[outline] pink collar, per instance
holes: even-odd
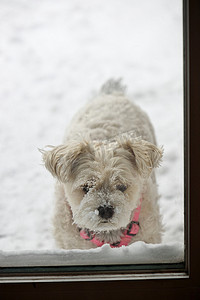
[[[141,209],[142,198],[140,198],[140,203],[139,205],[135,210],[132,220],[127,226],[127,227],[123,232],[123,236],[122,234],[121,240],[113,244],[110,244],[110,247],[114,248],[123,246],[127,246],[130,242],[133,236],[135,236],[138,232],[140,227],[139,226],[139,217]],[[98,247],[100,247],[106,243],[104,241],[100,241],[97,239],[96,239],[95,235],[92,231],[81,229],[80,230],[80,236],[84,239],[93,243]]]

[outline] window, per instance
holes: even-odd
[[[67,280],[72,281],[78,281],[82,279],[90,280],[129,279],[139,278],[143,280],[136,283],[130,282],[121,282],[117,285],[113,283],[96,283],[92,284],[92,293],[90,289],[90,295],[94,293],[95,287],[99,289],[103,288],[122,293],[122,290],[126,288],[131,289],[133,285],[137,287],[133,293],[140,295],[146,292],[143,290],[144,284],[144,278],[173,278],[172,280],[165,281],[163,285],[163,290],[173,291],[176,296],[179,292],[177,287],[185,286],[185,292],[189,295],[197,296],[199,287],[197,274],[198,270],[195,259],[197,259],[197,251],[198,247],[197,242],[197,229],[198,217],[196,213],[198,202],[195,200],[200,197],[195,197],[198,192],[197,173],[197,168],[198,162],[195,158],[198,154],[198,137],[193,135],[197,126],[198,118],[195,117],[198,110],[197,83],[197,66],[196,62],[198,50],[198,46],[194,48],[197,37],[196,26],[198,22],[197,13],[198,4],[192,3],[184,2],[185,32],[190,34],[189,44],[185,47],[186,69],[186,75],[188,75],[188,63],[190,62],[190,78],[185,75],[186,88],[185,93],[186,97],[190,95],[190,103],[185,102],[186,106],[190,104],[190,113],[194,113],[190,120],[190,128],[188,122],[188,110],[185,110],[185,132],[186,142],[188,141],[188,129],[190,129],[190,155],[191,175],[190,186],[191,184],[190,194],[188,194],[188,188],[185,189],[185,197],[190,196],[192,203],[190,210],[191,212],[189,220],[188,209],[189,207],[186,200],[185,214],[187,227],[185,231],[186,243],[188,247],[188,232],[190,231],[191,244],[186,253],[186,258],[185,263],[178,266],[173,264],[161,265],[154,265],[134,266],[127,265],[117,266],[115,265],[103,267],[99,266],[77,267],[71,266],[58,268],[53,266],[47,267],[37,267],[37,265],[21,268],[20,266],[13,268],[11,264],[9,268],[1,268],[2,280],[11,281],[15,278],[19,280],[32,280],[33,277],[40,281],[46,281],[50,280],[59,281]],[[163,284],[159,281],[152,281],[145,281],[146,291],[154,290]],[[188,144],[186,143],[185,165],[188,166]],[[189,271],[188,260],[189,248],[190,250],[190,279],[186,279]],[[84,283],[84,290],[88,290],[91,285],[91,283]],[[67,287],[75,290],[75,285],[68,284]],[[161,289],[158,289],[156,297],[161,294]],[[190,60],[188,58],[188,47],[190,47]],[[190,17],[188,21],[188,6],[189,8]],[[187,43],[188,41],[188,35],[185,35]],[[189,178],[186,176],[186,186]],[[177,281],[174,278],[182,278],[184,278]],[[189,25],[189,33],[186,26],[186,25]],[[79,284],[83,291],[83,285]],[[186,172],[188,175],[189,168]],[[67,290],[64,291],[67,295]]]

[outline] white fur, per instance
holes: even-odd
[[[123,229],[129,224],[142,196],[142,205],[139,219],[140,227],[139,233],[132,239],[131,243],[139,240],[148,243],[160,243],[162,230],[161,220],[158,203],[158,196],[154,168],[159,166],[164,150],[157,147],[153,127],[147,115],[137,106],[128,100],[125,94],[125,88],[120,81],[108,80],[102,88],[98,96],[87,104],[74,118],[65,135],[64,143],[47,151],[42,150],[45,166],[57,180],[56,187],[56,200],[54,220],[54,235],[59,247],[67,249],[77,248],[86,249],[97,247],[92,243],[84,240],[79,234],[79,228],[85,228],[95,232],[98,239],[110,243],[119,241]],[[98,208],[105,205],[112,207],[114,211],[113,216],[107,220],[103,219],[99,214]],[[124,192],[121,187],[127,187]]]

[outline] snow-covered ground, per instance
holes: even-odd
[[[181,0],[122,0],[72,0],[28,0],[1,0],[0,5],[0,146],[0,246],[2,261],[14,254],[24,254],[24,249],[32,253],[66,255],[64,263],[81,263],[90,261],[113,263],[113,259],[121,264],[126,256],[126,263],[133,263],[164,261],[181,261],[184,247],[183,212],[183,92],[182,29]],[[78,250],[70,251],[56,250],[51,232],[51,219],[53,207],[53,188],[54,180],[42,165],[41,155],[37,149],[49,144],[56,145],[61,143],[65,128],[76,111],[98,90],[102,83],[110,77],[122,77],[124,82],[128,87],[128,95],[149,114],[156,130],[158,143],[164,145],[165,153],[162,166],[157,173],[160,195],[160,204],[165,230],[162,245],[157,246],[149,245],[139,242],[123,249],[110,249],[106,245],[100,249],[85,251]]]

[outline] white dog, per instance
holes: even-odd
[[[147,243],[160,243],[162,230],[161,218],[159,212],[157,187],[154,172],[154,168],[159,166],[164,149],[157,147],[153,128],[147,115],[137,106],[129,101],[125,95],[125,88],[120,81],[109,80],[102,87],[98,96],[86,105],[74,118],[65,136],[63,144],[52,148],[48,151],[42,150],[45,166],[57,180],[56,187],[56,201],[54,221],[54,235],[59,247],[67,249],[87,249],[97,247],[107,243],[112,247],[119,247],[128,245],[136,241],[143,241]]]

